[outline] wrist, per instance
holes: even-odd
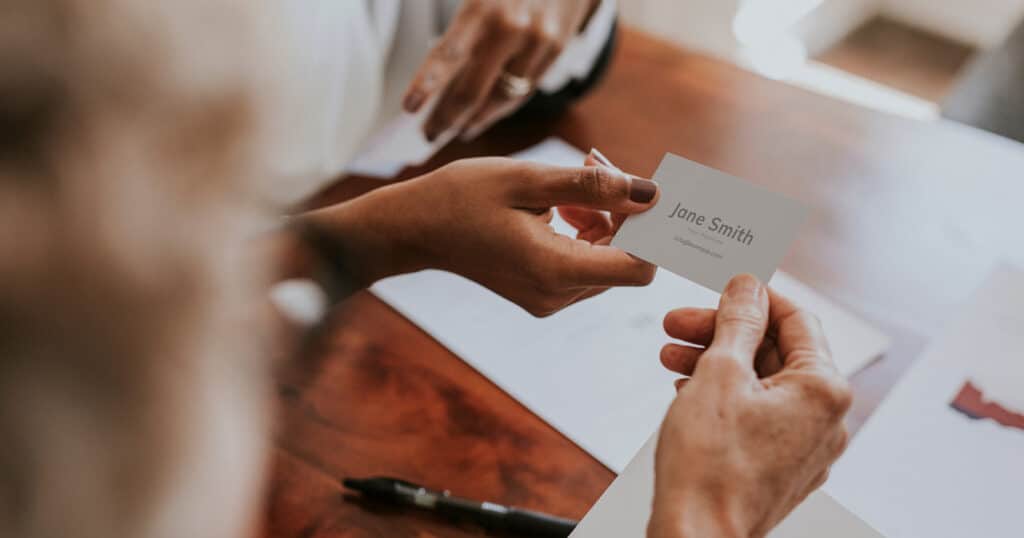
[[[410,227],[404,226],[404,219],[398,218],[402,211],[393,199],[402,185],[398,184],[377,189],[355,199],[304,214],[298,218],[319,230],[329,239],[339,258],[343,258],[350,274],[359,285],[367,287],[380,279],[428,268],[428,257],[416,239],[412,237]]]
[[[681,499],[674,501],[664,502],[656,499],[647,531],[648,538],[749,538],[750,534],[744,530],[744,526],[740,524],[735,512],[723,506],[716,506],[699,497],[694,497],[689,501]]]

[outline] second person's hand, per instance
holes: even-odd
[[[613,229],[603,210],[622,216],[646,211],[657,202],[658,189],[656,183],[601,166],[557,167],[500,158],[481,158],[457,161],[419,178],[384,187],[348,202],[309,213],[302,217],[331,235],[353,267],[352,271],[365,286],[386,276],[430,268],[452,271],[475,281],[521,306],[535,316],[546,316],[613,286],[639,286],[649,284],[657,268],[609,244]],[[576,239],[555,232],[549,224],[556,206],[572,216],[568,220],[581,231]]]
[[[447,30],[422,64],[406,93],[403,105],[408,112],[416,112],[427,101],[436,97],[439,101],[423,127],[426,137],[431,140],[451,129],[466,132],[471,138],[513,111],[532,94],[542,76],[558,57],[565,45],[577,32],[597,3],[593,0],[465,0]]]
[[[661,354],[664,365],[691,378],[683,381],[662,425],[657,448],[654,508],[648,530],[648,538],[730,537],[763,537],[826,479],[829,468],[846,446],[847,434],[842,420],[851,403],[849,387],[834,365],[818,320],[747,274],[731,279],[717,310],[685,308],[668,313],[664,324],[669,335],[704,347],[687,347],[669,343]]]

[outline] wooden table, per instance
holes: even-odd
[[[652,173],[665,152],[674,152],[806,201],[816,210],[782,268],[890,334],[895,344],[885,358],[853,378],[856,398],[849,425],[856,430],[935,332],[940,330],[1001,254],[1024,247],[1024,149],[1015,143],[947,122],[923,123],[887,116],[758,77],[722,61],[683,51],[632,30],[625,31],[614,67],[601,87],[564,117],[527,125],[504,125],[477,143],[451,146],[419,172],[455,158],[483,154],[508,154],[554,134],[583,149],[596,146],[622,167],[644,176]],[[364,292],[343,305],[314,358],[288,368],[280,377],[281,419],[263,534],[280,538],[352,536],[473,536],[482,532],[413,512],[366,505],[343,495],[341,477],[389,474],[452,490],[456,493],[581,518],[615,475],[372,295]],[[325,193],[320,203],[355,195],[380,183],[354,177]]]

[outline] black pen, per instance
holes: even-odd
[[[343,479],[344,487],[361,492],[365,497],[394,503],[410,505],[448,515],[468,519],[485,527],[528,536],[567,538],[577,525],[576,521],[532,511],[488,502],[481,502],[452,496],[449,491],[436,492],[406,481],[384,477],[377,477],[365,479]]]

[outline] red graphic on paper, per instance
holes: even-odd
[[[962,387],[950,405],[955,410],[972,419],[990,419],[1005,427],[1018,429],[1024,431],[1024,413],[1013,411],[996,402],[987,400],[983,392],[968,379]]]

